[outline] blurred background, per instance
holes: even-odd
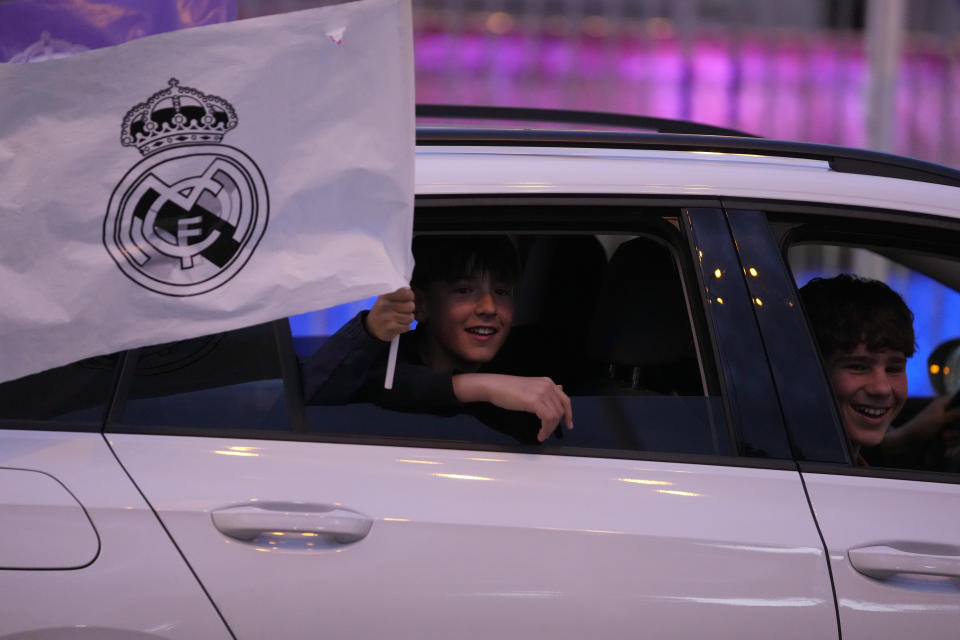
[[[609,111],[697,121],[775,138],[854,146],[898,153],[960,167],[960,76],[958,70],[960,0],[413,0],[417,102],[424,103],[525,106]],[[178,28],[305,9],[345,0],[0,0],[0,62],[40,60]]]
[[[957,62],[960,1],[948,0],[413,0],[417,99],[419,103],[480,104],[600,110],[688,120],[734,128],[767,137],[874,148],[960,167],[960,129],[954,124],[960,111],[960,78]],[[318,0],[238,0],[239,18],[317,6]]]

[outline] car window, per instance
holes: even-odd
[[[507,364],[503,375],[551,378],[571,399],[575,429],[558,431],[541,446],[535,442],[540,422],[533,413],[510,410],[483,402],[437,407],[412,394],[402,406],[384,404],[375,395],[355,394],[319,399],[310,395],[314,379],[310,363],[323,362],[339,331],[363,330],[362,313],[373,300],[314,312],[257,327],[139,350],[125,377],[129,390],[112,415],[107,431],[181,433],[521,451],[534,444],[543,452],[573,455],[641,457],[655,454],[717,457],[743,455],[790,456],[784,444],[773,448],[742,445],[728,417],[730,409],[721,392],[722,385],[694,262],[677,214],[656,216],[628,231],[507,232],[521,260],[510,341],[499,355]],[[323,366],[337,367],[345,353],[335,352]],[[404,383],[402,368],[397,369],[397,385]],[[385,343],[377,358],[386,359]],[[420,234],[439,234],[434,228]]]
[[[821,229],[818,233],[807,226],[798,241],[788,243],[786,255],[802,298],[804,286],[816,279],[831,279],[840,274],[849,274],[882,282],[901,296],[913,315],[916,351],[905,363],[906,398],[903,407],[892,420],[889,430],[876,446],[861,446],[858,463],[871,467],[960,472],[960,423],[943,420],[943,410],[931,405],[935,395],[931,382],[928,358],[937,346],[946,341],[960,337],[960,264],[953,251],[943,252],[936,231],[919,231],[905,227],[897,234],[873,234],[867,239]],[[839,420],[857,420],[855,413],[873,410],[856,404],[867,402],[843,384],[843,363],[822,353],[826,374],[831,379]],[[857,362],[846,368],[867,366]]]
[[[559,433],[555,442],[568,450],[579,448],[698,453],[707,455],[730,454],[731,446],[718,395],[708,393],[697,354],[677,256],[664,239],[649,235],[572,234],[568,235],[531,234],[514,237],[525,267],[517,287],[515,316],[510,338],[497,360],[507,364],[490,370],[524,376],[549,376],[572,398],[575,424],[585,427]],[[533,414],[507,411],[483,403],[458,409],[418,407],[416,398],[408,406],[379,408],[375,396],[363,393],[347,402],[337,398],[310,403],[305,409],[308,430],[327,434],[408,437],[506,445],[532,442],[540,424]],[[321,346],[330,337],[299,332],[293,336],[299,357],[307,362],[324,356]],[[295,329],[328,325],[329,310],[290,320]],[[345,355],[331,352],[332,359]]]
[[[118,354],[88,359],[0,384],[0,424],[6,427],[27,426],[36,426],[42,423],[54,423],[59,430],[72,425],[77,428],[101,429],[105,411],[115,380],[115,370],[120,359]]]
[[[915,252],[900,252],[900,261],[887,257],[884,253],[892,254],[890,250],[828,244],[801,243],[790,248],[788,256],[798,286],[802,286],[814,278],[828,278],[843,273],[848,273],[885,282],[901,295],[913,314],[917,354],[909,360],[907,366],[911,396],[930,397],[934,394],[927,368],[926,356],[939,344],[960,336],[960,292],[922,272],[911,268],[904,263],[923,258],[923,254]],[[960,272],[960,264],[950,265],[953,260],[945,258],[944,264]]]
[[[129,374],[129,394],[112,422],[117,426],[145,427],[152,430],[198,428],[208,431],[249,430],[285,431],[290,427],[275,331],[270,323],[239,330],[140,349],[134,352],[135,363]]]

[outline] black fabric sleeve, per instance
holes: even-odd
[[[394,376],[393,388],[389,390],[384,388],[386,365],[385,361],[371,371],[365,386],[363,395],[372,402],[385,408],[402,411],[416,411],[444,415],[455,414],[464,407],[456,397],[453,390],[453,375],[451,371],[436,371],[425,365],[420,363],[418,358],[410,352],[409,344],[404,344],[406,336],[402,336],[400,348]]]
[[[367,382],[370,371],[386,360],[389,344],[379,340],[368,333],[363,322],[368,312],[363,311],[346,323],[303,363],[302,370],[305,403],[310,404],[345,404],[356,400]]]
[[[364,327],[365,312],[361,312],[326,341],[302,366],[306,403],[317,405],[347,404],[353,402],[370,402],[389,410],[451,416],[462,413],[470,414],[494,429],[512,437],[525,444],[537,444],[536,435],[539,429],[539,420],[532,414],[505,410],[485,402],[462,404],[453,393],[453,371],[436,371],[423,364],[417,352],[418,337],[415,331],[401,336],[392,390],[384,389],[384,383],[389,345],[371,336]]]

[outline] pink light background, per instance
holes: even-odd
[[[574,108],[693,120],[703,123],[731,127],[767,137],[866,147],[867,60],[861,37],[842,32],[767,31],[733,36],[723,31],[702,31],[686,44],[672,34],[625,33],[615,37],[567,36],[517,30],[500,36],[477,28],[456,33],[419,29],[415,35],[416,87],[418,103],[433,103]],[[958,130],[952,123],[960,112],[960,72],[947,45],[908,40],[901,66],[897,97],[894,152],[952,165],[960,165]]]

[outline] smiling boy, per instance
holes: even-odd
[[[378,297],[371,310],[358,315],[327,341],[304,365],[305,395],[309,403],[326,405],[368,400],[387,408],[438,413],[455,413],[483,403],[511,411],[535,414],[540,426],[534,433],[511,433],[522,441],[544,441],[561,424],[573,428],[570,398],[549,377],[516,375],[518,368],[503,355],[512,329],[515,284],[520,270],[511,241],[503,236],[419,236],[412,247],[417,263],[410,286]],[[402,333],[393,390],[382,388],[387,344]],[[413,332],[409,330],[414,319],[419,324]]]
[[[907,397],[906,361],[915,351],[913,315],[900,296],[882,282],[844,274],[831,278],[815,278],[800,289],[800,294],[825,363],[827,373],[852,453],[858,465],[866,465],[860,448],[877,446],[882,442],[894,419],[903,407]]]

